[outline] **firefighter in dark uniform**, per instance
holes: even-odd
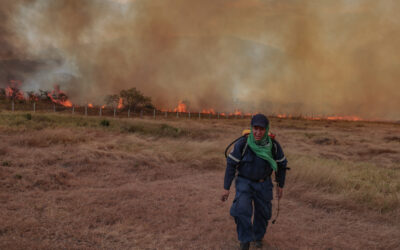
[[[229,190],[237,170],[238,174],[236,180],[236,194],[230,212],[231,216],[233,216],[237,227],[238,238],[240,242],[240,249],[249,249],[250,243],[254,241],[257,248],[262,248],[262,240],[266,232],[267,226],[272,214],[273,184],[271,178],[272,172],[275,171],[275,179],[277,183],[277,200],[282,197],[285,178],[287,161],[278,142],[268,135],[269,123],[267,117],[261,114],[256,114],[251,121],[251,131],[247,138],[243,137],[235,143],[233,151],[228,155],[227,164],[224,181],[224,192],[222,196],[222,201],[226,201],[229,195]]]

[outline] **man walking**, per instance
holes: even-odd
[[[222,197],[222,201],[226,201],[229,195],[229,189],[237,171],[238,174],[236,181],[236,194],[230,212],[234,219],[237,226],[237,232],[240,243],[240,249],[249,250],[250,242],[254,241],[257,248],[262,248],[262,240],[266,232],[267,226],[272,214],[273,185],[271,178],[272,172],[275,171],[275,179],[277,183],[277,199],[282,197],[285,178],[287,161],[278,142],[268,135],[269,125],[269,121],[265,115],[261,114],[256,114],[251,121],[251,131],[247,138],[244,137],[237,141],[232,152],[228,155],[227,164],[224,181],[224,191]]]

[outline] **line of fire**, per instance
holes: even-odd
[[[52,91],[44,90],[23,92],[21,89],[21,81],[11,80],[9,85],[5,88],[0,88],[0,100],[5,104],[5,109],[13,111],[17,110],[24,111],[70,111],[77,114],[106,116],[109,115],[117,116],[127,115],[128,117],[135,116],[143,116],[147,115],[171,117],[202,118],[200,117],[213,118],[249,118],[258,112],[246,112],[236,109],[232,112],[218,112],[212,108],[197,110],[189,110],[187,106],[183,101],[179,101],[176,108],[172,109],[167,109],[156,107],[151,103],[151,98],[143,95],[140,91],[135,88],[120,91],[120,95],[107,95],[104,100],[105,103],[100,105],[89,102],[82,105],[72,103],[69,98],[66,92],[62,91],[57,84]],[[337,115],[323,116],[314,115],[310,116],[285,114],[271,114],[269,115],[284,119],[332,120],[357,121],[366,121],[358,116],[341,116]]]

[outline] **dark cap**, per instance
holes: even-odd
[[[261,114],[257,114],[255,115],[254,115],[251,121],[251,125],[252,127],[257,126],[265,128],[267,128],[269,124],[269,120],[268,119],[265,115]]]

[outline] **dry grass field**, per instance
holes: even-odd
[[[248,126],[249,120],[172,119],[166,120],[138,119],[108,119],[109,127],[103,118],[53,114],[17,112],[13,113],[2,111],[0,118],[0,249],[236,249],[238,245],[234,222],[229,213],[234,190],[226,203],[220,202],[225,166],[224,151],[227,144],[240,135],[242,130]],[[271,127],[287,156],[291,169],[288,173],[278,222],[268,228],[264,249],[395,249],[400,247],[400,123],[295,120],[271,118]],[[276,212],[276,200],[274,200],[273,217]]]

